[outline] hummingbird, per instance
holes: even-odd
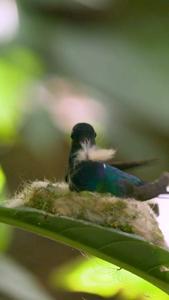
[[[124,163],[116,163],[116,167],[108,162],[113,159],[116,151],[113,149],[102,149],[96,147],[96,133],[93,127],[87,123],[78,123],[72,128],[71,137],[72,141],[69,158],[68,167],[68,172],[66,177],[70,190],[79,192],[82,191],[89,191],[103,193],[109,193],[115,196],[123,198],[133,198],[140,201],[145,201],[158,196],[159,194],[166,193],[167,186],[169,185],[169,173],[165,173],[160,176],[160,178],[152,182],[147,182],[135,176],[124,171],[124,169],[147,163],[147,161]]]

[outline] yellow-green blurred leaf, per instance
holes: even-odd
[[[17,128],[21,120],[22,116],[22,108],[25,102],[26,95],[25,94],[32,79],[38,76],[42,73],[42,66],[40,61],[38,57],[30,50],[24,48],[18,47],[13,48],[0,58],[0,135],[1,139],[10,141],[12,137],[16,135]]]
[[[169,300],[169,296],[157,288],[153,285],[137,276],[127,271],[100,259],[96,258],[87,259],[81,258],[58,269],[51,274],[50,281],[53,286],[62,288],[69,291],[78,292],[84,292],[96,294],[105,297],[109,297],[114,295],[120,291],[128,299],[134,299],[138,296],[142,296],[142,299],[165,300]]]
[[[2,192],[3,193],[5,186],[6,182],[6,178],[4,173],[1,167],[0,165],[0,196]],[[1,198],[0,200],[1,202]]]

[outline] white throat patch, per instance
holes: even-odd
[[[94,161],[106,161],[111,160],[114,156],[116,152],[116,150],[112,149],[100,149],[95,146],[91,146],[90,142],[83,142],[85,143],[81,143],[82,149],[77,152],[76,159],[78,162],[81,161],[89,160]]]

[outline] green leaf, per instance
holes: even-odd
[[[114,265],[97,258],[92,258],[88,259],[84,258],[79,258],[65,265],[58,269],[58,266],[55,271],[51,274],[50,279],[51,284],[56,287],[62,288],[69,291],[78,292],[85,292],[92,293],[106,297],[110,297],[120,292],[128,299],[134,299],[139,296],[144,297],[145,300],[147,297],[154,300],[168,300],[169,296],[153,285],[137,276],[123,269],[119,269],[118,267]]]
[[[5,252],[8,248],[9,245],[11,241],[12,235],[12,228],[9,226],[5,224],[0,224],[0,252]]]
[[[47,2],[44,0],[38,0],[36,1],[36,5],[42,5],[45,7],[49,7],[51,6],[55,8],[56,6],[56,8],[60,7],[64,7],[65,9],[74,8],[81,6],[94,8],[101,7],[101,8],[111,3],[111,0],[92,0],[88,1],[84,0],[50,0]],[[30,3],[32,6],[35,5],[35,2],[32,0],[30,0]]]
[[[0,224],[0,252],[1,252],[5,251],[8,247],[11,240],[12,232],[11,228],[8,225],[4,224]],[[6,198],[6,177],[0,165],[0,202],[2,203]]]
[[[4,189],[6,182],[6,178],[4,173],[1,167],[0,168],[0,193],[2,193]]]
[[[104,227],[87,222],[69,218],[55,216],[36,209],[26,208],[21,208],[15,209],[11,208],[7,208],[0,206],[0,221],[13,225],[18,227],[67,244],[68,245],[84,251],[115,264],[147,280],[169,294],[169,273],[168,269],[169,265],[169,251],[151,244],[144,240],[134,235],[129,234],[116,230],[110,228]]]

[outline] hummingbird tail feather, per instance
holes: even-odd
[[[169,186],[169,173],[166,172],[160,176],[160,178],[153,182],[142,184],[144,185],[138,186],[128,182],[125,182],[126,192],[128,197],[132,197],[138,200],[143,201],[149,200],[156,197],[161,194],[167,193],[167,186]]]

